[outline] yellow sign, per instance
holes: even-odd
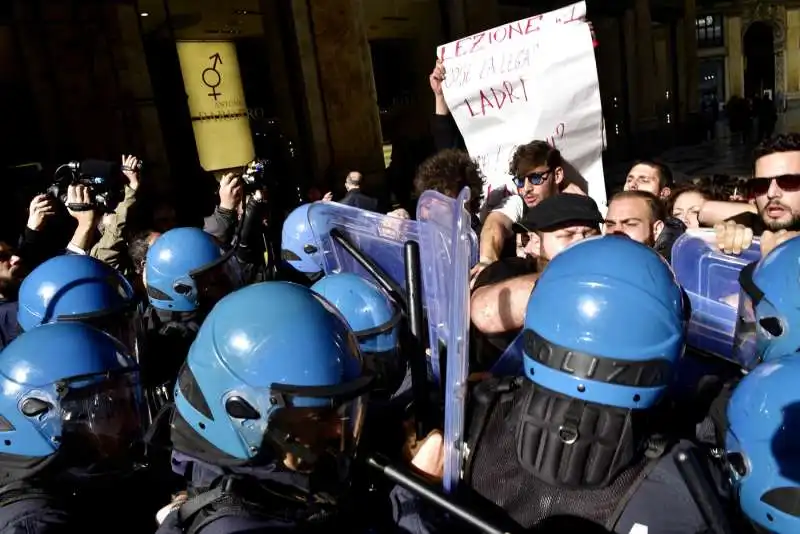
[[[181,41],[176,43],[184,85],[187,95],[197,149],[201,166],[208,172],[245,165],[254,159],[255,153],[235,46],[233,42],[217,42]]]

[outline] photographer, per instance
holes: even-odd
[[[227,173],[220,179],[219,194],[219,203],[213,214],[204,220],[204,231],[215,237],[223,247],[227,248],[231,246],[236,230],[244,193],[243,182],[233,173]]]
[[[250,283],[271,278],[268,274],[270,261],[267,251],[269,240],[266,234],[269,221],[269,213],[267,201],[267,187],[263,185],[263,175],[255,175],[263,169],[253,170],[255,163],[248,166],[248,171],[240,178],[231,173],[226,174],[220,179],[219,194],[219,204],[214,213],[204,220],[204,231],[214,236],[226,249],[235,247],[235,255],[245,282]]]
[[[127,182],[124,186],[124,196],[122,200],[111,214],[104,215],[102,219],[102,234],[98,242],[91,248],[90,255],[95,258],[100,260],[112,267],[123,272],[129,271],[131,266],[128,260],[126,235],[128,213],[135,204],[140,183],[140,160],[132,155],[123,155],[121,171]]]
[[[67,251],[76,254],[88,254],[117,269],[124,270],[128,267],[126,245],[123,235],[125,229],[128,211],[134,203],[139,185],[139,160],[133,156],[122,156],[122,174],[125,178],[124,196],[113,212],[103,216],[96,206],[91,186],[80,183],[71,183],[65,187],[63,196],[52,193],[37,195],[30,203],[28,221],[20,240],[19,249],[20,256],[25,260],[27,268],[31,269],[49,258]],[[66,240],[62,233],[64,226],[47,226],[53,216],[63,210],[77,222],[65,248],[62,239]],[[102,228],[97,228],[103,217]],[[103,233],[97,241],[98,232]]]

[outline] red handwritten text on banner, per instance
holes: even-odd
[[[538,139],[558,148],[582,183],[588,184],[589,194],[602,206],[606,203],[602,163],[602,113],[591,29],[587,23],[578,21],[585,16],[585,2],[550,13],[507,25],[439,47],[446,71],[443,87],[445,99],[472,156],[478,160],[486,178],[483,190],[505,188],[516,191],[507,166],[517,146]],[[521,32],[536,19],[535,31]]]

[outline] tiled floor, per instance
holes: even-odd
[[[718,126],[718,136],[716,140],[696,145],[672,148],[663,153],[658,157],[672,168],[677,181],[683,181],[689,176],[700,176],[716,174],[739,175],[748,175],[751,171],[752,161],[751,157],[753,145],[731,145],[730,135],[726,123],[720,122]],[[792,131],[800,132],[800,108],[790,110],[780,115],[776,129],[779,133]],[[608,183],[620,184],[624,181],[624,177],[630,166],[630,162],[608,165],[605,170]]]

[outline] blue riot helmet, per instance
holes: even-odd
[[[213,463],[256,463],[291,458],[292,465],[314,466],[319,460],[352,451],[360,435],[368,392],[374,379],[363,368],[357,340],[344,319],[326,300],[307,288],[286,282],[266,282],[245,287],[221,300],[204,321],[179,374],[174,394],[176,411],[172,424],[172,443],[176,451]]]
[[[523,356],[524,374],[530,381],[530,393],[523,408],[517,436],[522,464],[545,482],[563,486],[603,487],[635,459],[649,433],[647,429],[656,419],[652,410],[667,391],[683,352],[685,325],[683,293],[669,265],[655,251],[624,236],[612,235],[586,239],[568,247],[551,260],[540,276],[529,299],[523,329]]]
[[[282,230],[281,255],[284,263],[313,280],[318,280],[323,274],[323,266],[322,253],[313,233],[308,215],[308,210],[314,203],[308,203],[298,207],[291,212],[284,222]]]
[[[791,326],[800,324],[800,240],[795,238],[784,242],[759,261],[748,265],[740,273],[739,279],[741,288],[738,306],[739,311],[737,321],[734,345],[734,358],[746,367],[751,368],[763,361],[797,352],[800,348],[800,327],[796,330]]]
[[[365,366],[377,376],[376,388],[391,394],[395,392],[405,378],[405,360],[401,359],[399,347],[399,327],[401,313],[391,300],[378,286],[358,275],[351,273],[330,274],[311,286],[313,290],[322,296],[335,307],[347,321],[357,337],[365,362]]]
[[[538,280],[527,307],[525,323],[525,373],[530,380],[547,388],[588,402],[628,409],[647,409],[657,403],[666,391],[684,349],[685,323],[683,292],[668,264],[651,249],[623,236],[607,236],[584,240],[563,251],[550,262]]]
[[[200,309],[208,310],[220,299],[241,285],[241,275],[233,255],[223,251],[211,235],[198,228],[186,227],[173,229],[159,236],[148,249],[145,265],[145,281],[150,304],[157,310],[177,312],[191,312]]]
[[[726,438],[726,463],[734,491],[741,509],[750,520],[766,531],[783,534],[800,532],[800,410],[800,392],[797,387],[800,377],[800,359],[791,354],[781,358],[772,358],[745,376],[735,389],[727,407],[728,430]]]
[[[54,322],[77,321],[88,323],[107,332],[124,343],[132,352],[135,348],[136,330],[134,323],[135,295],[132,286],[118,271],[98,260],[89,256],[68,254],[49,259],[33,270],[22,282],[19,293],[18,323],[24,331],[29,331],[40,325]]]
[[[0,454],[44,459],[58,452],[68,454],[70,465],[86,461],[85,466],[127,458],[134,444],[141,443],[140,392],[136,363],[123,345],[112,337],[96,328],[80,322],[57,322],[32,329],[16,339],[3,350],[0,360],[0,433],[4,446]]]

